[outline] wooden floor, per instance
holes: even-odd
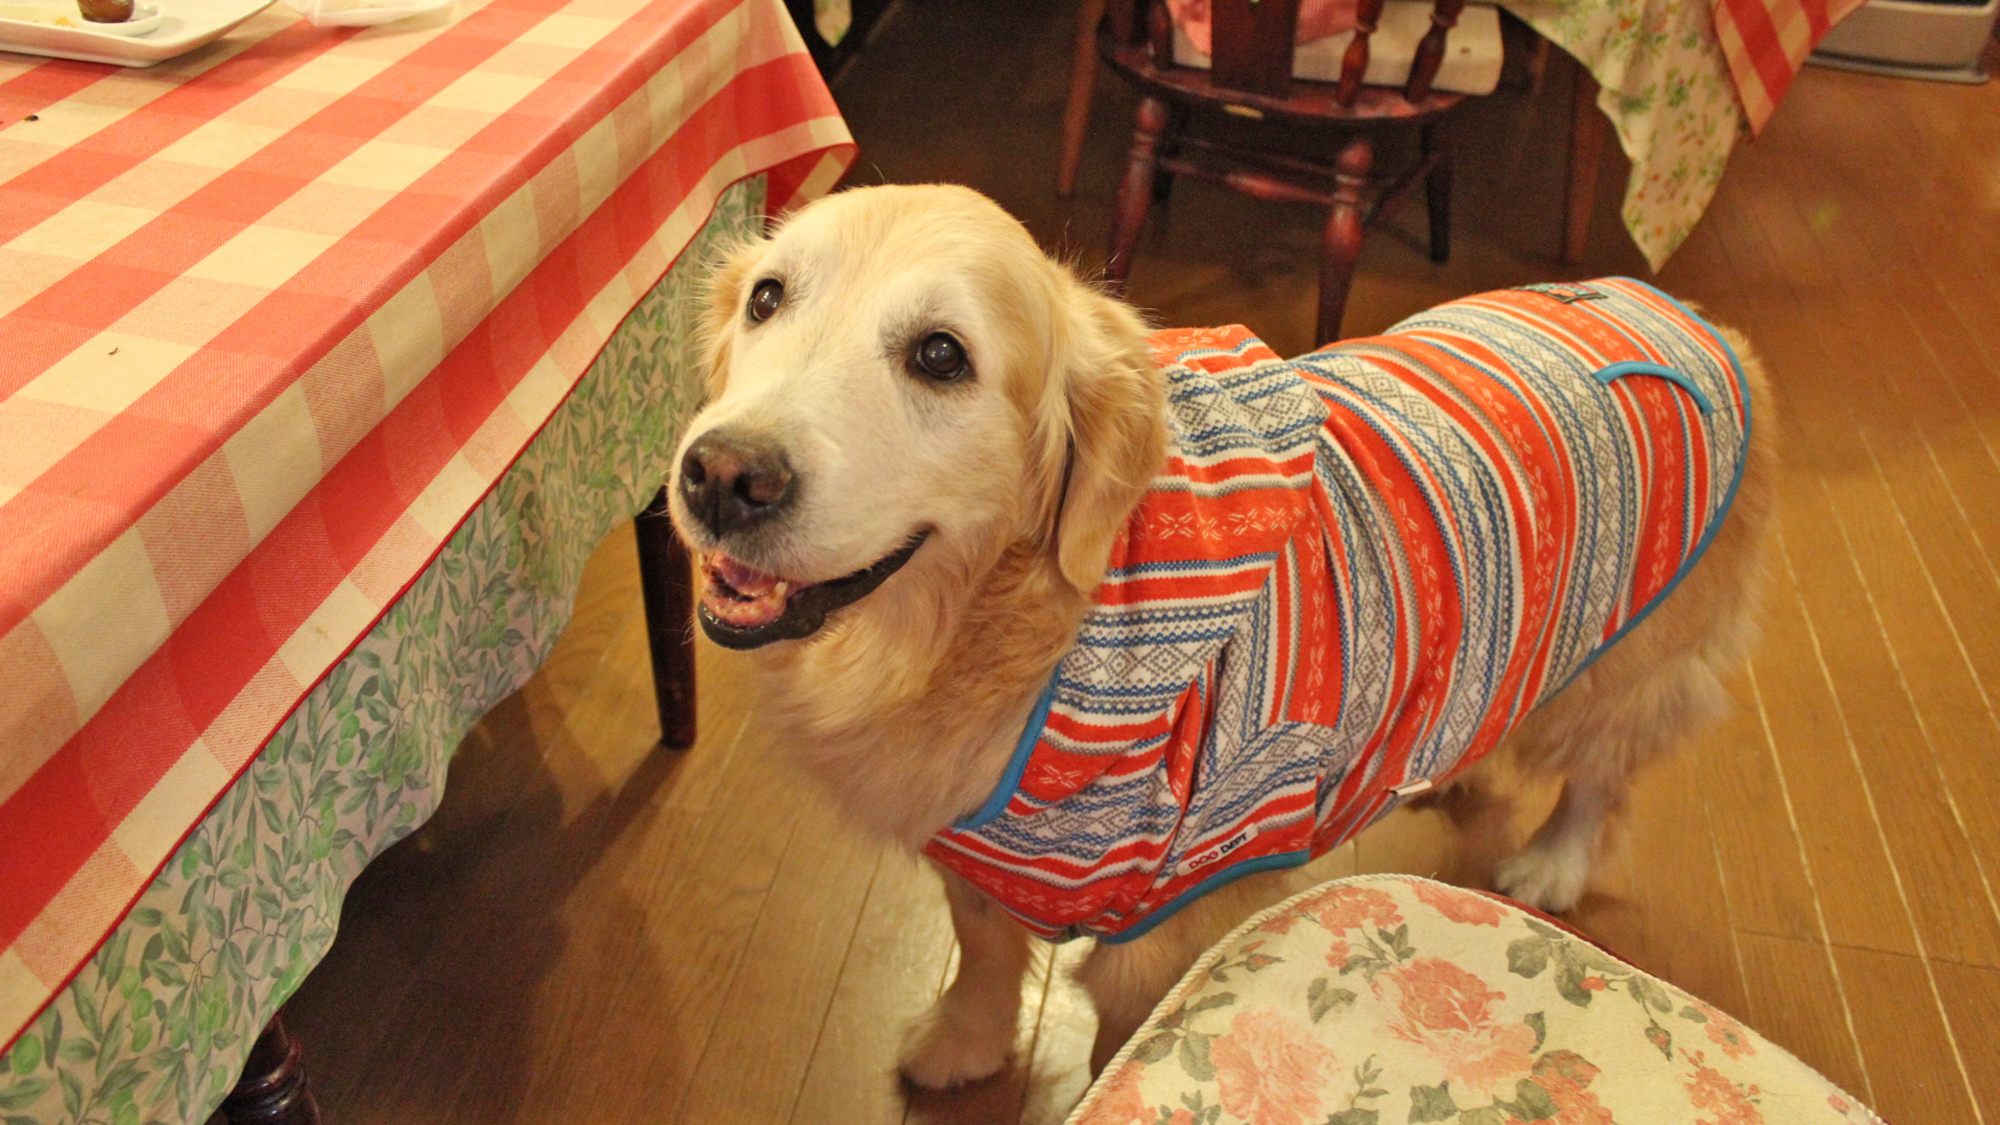
[[[1765,641],[1739,682],[1740,715],[1642,784],[1621,840],[1575,920],[1624,955],[1738,1015],[1901,1123],[2000,1122],[2000,718],[2000,88],[1913,83],[1808,68],[1762,139],[1737,151],[1713,210],[1657,280],[1752,334],[1777,372],[1788,466]],[[737,656],[702,647],[701,742],[685,755],[657,752],[630,532],[620,531],[593,559],[572,626],[544,673],[485,720],[460,752],[440,815],[376,864],[353,889],[334,951],[290,1006],[309,1049],[312,1080],[332,1125],[538,1122],[1058,1122],[1081,1091],[1092,1020],[1061,973],[1069,948],[1035,974],[1014,1071],[954,1096],[908,1097],[890,1074],[899,1023],[927,1003],[951,972],[952,940],[936,881],[913,862],[851,832],[778,764],[734,687]],[[1077,198],[1058,202],[1050,187],[1072,9],[1063,3],[924,0],[885,27],[837,91],[863,149],[857,180],[960,180],[987,190],[1088,266],[1098,262],[1132,99],[1105,79]],[[1601,200],[1590,261],[1571,271],[1555,265],[1567,72],[1534,99],[1484,103],[1459,122],[1461,243],[1448,267],[1429,265],[1418,238],[1389,231],[1368,245],[1345,327],[1369,333],[1435,301],[1493,286],[1644,269],[1617,223],[1615,189]],[[1317,219],[1310,211],[1251,202],[1187,185],[1141,244],[1132,294],[1170,325],[1245,321],[1284,352],[1309,345]],[[1401,813],[1329,858],[1329,871],[1473,872],[1435,813]],[[1612,153],[1604,182],[1621,185],[1626,166]]]

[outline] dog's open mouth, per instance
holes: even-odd
[[[733,649],[750,649],[781,640],[801,639],[821,628],[828,615],[866,596],[910,560],[928,533],[918,533],[892,554],[846,576],[817,583],[796,584],[745,563],[719,550],[706,555],[702,562],[704,580],[698,617],[707,635],[718,644]]]

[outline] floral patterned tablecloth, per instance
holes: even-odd
[[[1409,876],[1367,876],[1322,884],[1251,918],[1198,960],[1087,1093],[1068,1125],[1462,1125],[1695,1123],[1699,1125],[1880,1125],[1874,1113],[1793,1057],[1720,1011],[1506,900]]]
[[[1601,86],[1597,105],[1610,119],[1632,167],[1621,210],[1628,232],[1656,271],[1684,241],[1714,195],[1743,120],[1728,64],[1716,39],[1710,3],[1675,0],[1501,0],[1505,7],[1586,67]]]
[[[568,618],[584,561],[611,526],[643,508],[659,484],[694,394],[693,288],[721,243],[762,227],[764,176],[731,187],[669,273],[627,316],[570,396],[404,595],[299,706],[169,861],[95,957],[0,1060],[0,1121],[8,1125],[126,1125],[202,1121],[233,1085],[260,1029],[325,954],[335,935],[345,891],[366,864],[429,817],[438,804],[451,753],[484,712],[523,684],[547,654]]]
[[[846,35],[852,23],[851,0],[814,0],[814,19],[815,29],[823,40],[830,46],[838,45]]]

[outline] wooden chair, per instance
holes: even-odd
[[[1337,339],[1352,274],[1367,229],[1423,183],[1428,203],[1430,258],[1442,264],[1449,256],[1451,164],[1435,135],[1436,124],[1467,96],[1433,89],[1449,35],[1466,0],[1434,0],[1430,27],[1419,43],[1407,82],[1400,90],[1362,84],[1384,0],[1360,0],[1355,34],[1342,59],[1338,83],[1318,83],[1292,77],[1298,0],[1212,0],[1213,69],[1182,67],[1173,60],[1173,30],[1164,0],[1111,0],[1097,32],[1097,51],[1113,70],[1138,87],[1142,95],[1127,167],[1119,190],[1106,273],[1114,283],[1124,283],[1149,205],[1166,199],[1173,176],[1188,175],[1217,182],[1262,200],[1316,203],[1330,208],[1323,243],[1317,341]],[[1393,134],[1415,132],[1417,157],[1388,176],[1376,175],[1378,145]],[[1259,119],[1259,126],[1229,130],[1226,116]],[[1273,124],[1291,136],[1286,144],[1268,144]],[[1212,128],[1198,133],[1188,128],[1197,115],[1209,117]],[[1330,163],[1314,153],[1334,153]]]

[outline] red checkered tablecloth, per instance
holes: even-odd
[[[209,48],[145,71],[0,54],[0,1051],[64,985],[283,718],[413,579],[561,402],[626,312],[668,267],[729,183],[766,171],[774,210],[826,190],[852,157],[851,141],[778,0],[461,0],[449,16],[359,31],[314,28],[275,6]]]
[[[1714,28],[1747,121],[1753,134],[1761,131],[1809,54],[1832,27],[1861,6],[1864,0],[1714,0]]]

